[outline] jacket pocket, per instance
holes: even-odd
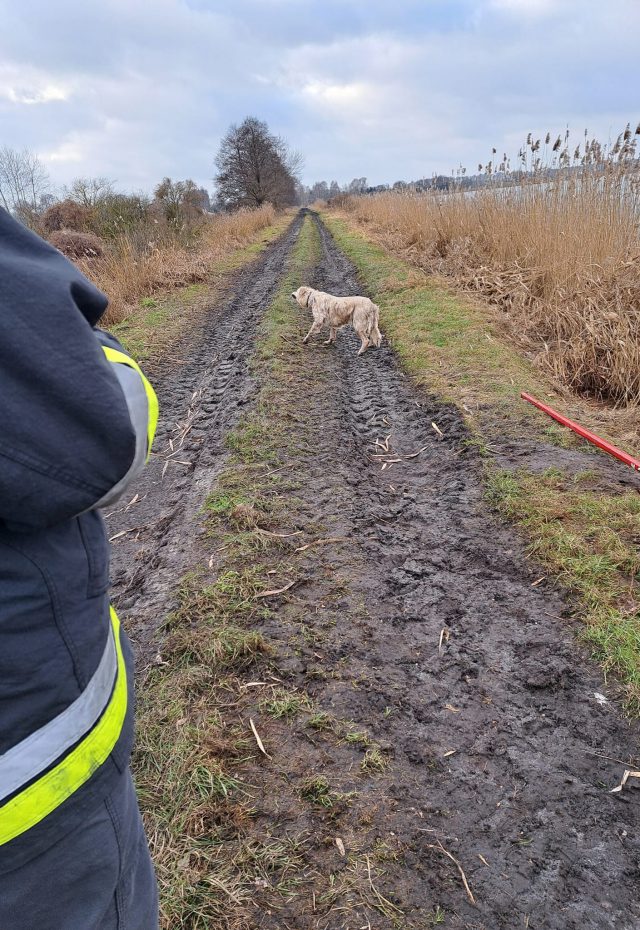
[[[87,598],[103,595],[107,591],[109,580],[109,554],[107,537],[102,517],[95,511],[89,511],[78,517],[79,528],[87,559],[88,568]]]

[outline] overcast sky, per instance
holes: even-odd
[[[255,114],[305,156],[304,181],[337,179],[341,184],[363,175],[373,184],[449,172],[461,162],[471,170],[491,156],[491,147],[515,153],[529,130],[539,135],[571,127],[578,137],[586,127],[603,141],[640,117],[639,72],[640,0],[232,0],[0,0],[0,145],[29,148],[40,155],[59,186],[77,176],[107,175],[122,189],[149,190],[162,176],[191,177],[211,190],[214,154],[228,125]]]

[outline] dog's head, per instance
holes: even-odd
[[[291,294],[292,299],[294,300],[302,307],[309,308],[309,299],[312,293],[312,288],[305,286],[301,286],[296,291]]]

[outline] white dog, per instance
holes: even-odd
[[[338,297],[303,285],[291,295],[301,307],[310,309],[313,316],[313,323],[304,340],[305,345],[311,336],[321,331],[324,325],[328,325],[330,329],[329,338],[325,344],[335,342],[338,328],[350,323],[361,340],[360,355],[371,345],[380,347],[382,336],[378,328],[379,318],[379,308],[369,298],[361,296]]]

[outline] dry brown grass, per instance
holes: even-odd
[[[188,246],[166,237],[164,242],[155,242],[151,239],[152,229],[147,237],[125,234],[106,247],[102,257],[80,263],[84,272],[109,297],[110,303],[104,322],[108,326],[126,319],[140,299],[167,288],[183,286],[203,281],[215,270],[215,263],[223,256],[245,244],[261,230],[273,224],[276,212],[269,204],[253,210],[242,210],[232,214],[221,214],[206,219]]]
[[[566,148],[557,155],[550,153],[549,165],[560,169],[550,177],[538,154],[541,145],[530,139],[531,157],[523,147],[523,167],[529,170],[525,179],[505,173],[497,180],[489,164],[490,183],[471,194],[458,188],[448,192],[390,193],[349,199],[346,208],[388,247],[400,252],[424,270],[452,277],[462,286],[480,293],[502,309],[508,330],[533,359],[575,392],[620,405],[640,403],[640,161],[636,159],[633,138],[629,129],[609,151],[590,141],[586,157],[576,150],[573,161]]]

